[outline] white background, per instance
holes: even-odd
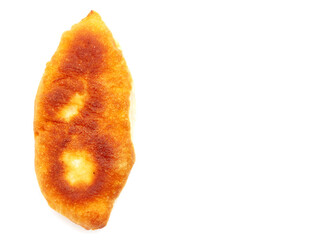
[[[0,130],[1,152],[0,239],[171,239],[258,239],[323,239],[323,13],[322,1],[273,0],[269,1],[94,1],[29,1],[0,1]],[[61,34],[87,15],[91,9],[97,11],[120,43],[135,83],[137,112],[134,138],[136,161],[126,186],[116,202],[107,226],[98,231],[86,231],[50,209],[40,192],[34,171],[33,108],[35,95],[46,64],[54,53],[59,43]]]

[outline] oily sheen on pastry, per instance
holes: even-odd
[[[107,222],[115,200],[124,186],[135,160],[134,150],[131,138],[131,126],[129,116],[132,81],[126,62],[111,33],[102,20],[98,13],[91,11],[87,17],[63,34],[58,48],[51,60],[47,63],[45,71],[39,86],[35,102],[34,126],[35,146],[35,169],[40,188],[50,207],[86,229],[96,229],[104,227]]]

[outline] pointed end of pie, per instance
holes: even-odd
[[[96,201],[85,205],[58,205],[54,202],[48,200],[48,205],[53,209],[69,219],[76,224],[80,225],[82,227],[87,230],[95,230],[100,229],[106,226],[109,219],[113,204],[102,199],[97,199]]]
[[[101,19],[101,17],[96,11],[92,10],[90,12],[85,19],[95,17],[93,18],[97,18]]]

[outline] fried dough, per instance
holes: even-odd
[[[134,150],[131,138],[131,128],[129,116],[130,102],[130,96],[132,89],[132,79],[122,54],[111,33],[101,19],[98,13],[91,11],[87,17],[63,34],[57,50],[47,65],[38,89],[35,101],[34,129],[35,143],[35,170],[40,188],[50,207],[86,229],[99,229],[106,225],[115,200],[124,186],[135,160]]]

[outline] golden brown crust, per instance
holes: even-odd
[[[130,131],[129,112],[130,103],[129,99],[132,86],[131,77],[124,59],[111,34],[97,13],[92,11],[89,15],[79,23],[73,26],[71,30],[63,34],[59,47],[47,66],[38,90],[35,102],[34,133],[35,137],[35,168],[39,184],[42,192],[51,207],[86,229],[95,229],[105,227],[114,202],[124,186],[135,159]]]

